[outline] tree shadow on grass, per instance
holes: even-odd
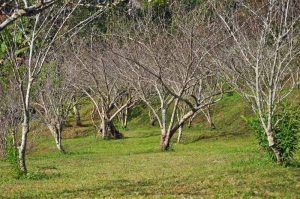
[[[152,186],[153,182],[150,180],[144,180],[135,182],[124,179],[119,179],[121,180],[112,180],[101,182],[100,185],[92,187],[87,187],[76,189],[66,189],[61,192],[57,193],[49,194],[46,195],[51,195],[51,197],[69,197],[85,195],[86,196],[100,196],[105,197],[112,195],[131,195],[136,192],[139,191],[143,190],[147,190],[147,187]],[[143,195],[148,195],[150,194],[146,192],[142,192]]]
[[[33,172],[29,172],[25,175],[22,175],[15,177],[19,180],[28,180],[32,181],[32,180],[36,181],[43,180],[49,180],[55,178],[61,178],[62,174],[58,172],[50,173],[42,171],[37,171]]]
[[[296,168],[300,169],[300,162],[298,161],[294,161],[286,165],[286,167],[291,168]]]
[[[93,187],[88,187],[76,189],[67,189],[59,193],[51,194],[51,197],[76,197],[88,196],[90,197],[94,196],[107,197],[111,197],[116,198],[124,196],[134,198],[142,196],[167,196],[174,195],[179,196],[185,195],[192,196],[196,196],[202,193],[203,189],[195,190],[189,190],[185,189],[179,190],[170,190],[165,186],[169,184],[168,181],[172,182],[177,179],[171,178],[164,178],[162,179],[144,179],[136,181],[131,181],[126,179],[114,180],[109,180],[101,182],[97,186]],[[168,187],[172,189],[172,186]],[[170,191],[173,192],[175,193],[170,193]]]
[[[187,141],[183,144],[188,144],[195,143],[202,140],[209,139],[216,139],[229,137],[242,136],[247,135],[247,133],[237,132],[233,132],[229,133],[225,132],[219,132],[221,133],[207,134],[201,135],[196,138],[195,138],[190,141]]]
[[[149,132],[142,132],[138,135],[134,136],[128,136],[128,138],[141,139],[147,138],[160,136],[161,135],[157,132],[153,131]]]
[[[97,153],[93,151],[67,151],[69,152],[65,152],[67,153],[63,155],[67,155],[74,156],[80,155],[84,155],[95,154]]]
[[[124,155],[133,155],[148,154],[163,153],[169,152],[167,151],[163,151],[158,148],[148,148],[150,149],[146,149],[141,151],[137,150],[129,151]]]

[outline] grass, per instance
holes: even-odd
[[[66,136],[63,142],[68,154],[62,155],[56,150],[53,139],[49,136],[41,136],[35,139],[36,143],[28,155],[28,168],[30,173],[26,178],[16,179],[11,175],[10,165],[6,162],[0,160],[0,198],[122,198],[242,198],[300,198],[300,152],[296,154],[294,166],[282,167],[270,162],[264,152],[260,150],[255,139],[250,130],[240,118],[240,115],[249,114],[247,106],[240,102],[240,98],[234,95],[226,98],[216,108],[214,118],[217,128],[216,130],[209,130],[202,117],[197,118],[193,127],[184,131],[183,144],[172,144],[172,151],[162,153],[159,149],[159,128],[151,127],[141,121],[146,118],[145,114],[131,121],[129,130],[123,131],[126,139],[118,140],[102,140],[95,137],[93,130],[88,123],[88,117],[84,122],[87,126],[73,133],[74,128],[69,126],[66,130]],[[131,128],[138,123],[139,127]]]

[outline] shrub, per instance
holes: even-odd
[[[275,135],[275,140],[278,145],[278,147],[282,156],[282,160],[285,165],[289,163],[293,160],[293,156],[296,151],[299,140],[300,121],[299,108],[295,108],[288,104],[283,104],[279,106],[278,112],[274,116],[272,122],[273,127],[273,131]],[[271,148],[269,147],[267,137],[264,130],[258,117],[253,118],[246,120],[255,131],[257,140],[258,140],[259,144],[268,154],[273,161],[277,161],[275,155]]]

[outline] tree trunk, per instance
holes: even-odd
[[[107,120],[105,117],[102,121],[101,128],[100,129],[100,133],[101,133],[103,138],[105,139],[109,137],[108,136],[107,129],[108,131],[107,126]]]
[[[161,112],[162,116],[161,127],[161,137],[160,146],[162,151],[165,151],[169,149],[170,139],[169,141],[168,136],[169,134],[167,133],[166,122],[166,118],[167,110],[164,108],[162,108]]]
[[[196,113],[195,113],[190,117],[188,125],[188,128],[191,128],[192,127],[192,123],[196,115]]]
[[[26,160],[26,153],[27,137],[29,130],[29,112],[25,110],[27,112],[24,115],[24,119],[22,124],[22,128],[21,143],[19,147],[19,163],[20,169],[23,175],[27,173]]]
[[[56,146],[61,153],[64,154],[65,154],[65,151],[62,145],[62,141],[60,140],[62,140],[61,135],[61,133],[58,133],[55,138]]]
[[[106,139],[112,138],[117,139],[123,138],[123,137],[122,133],[119,132],[114,125],[112,120],[108,119],[104,118],[106,119],[103,119],[100,130],[101,133],[103,138]]]
[[[170,140],[168,135],[169,135],[166,131],[166,129],[161,129],[161,138],[160,147],[162,151],[167,151],[169,149],[170,145]]]
[[[267,134],[267,137],[269,146],[274,153],[274,156],[275,154],[277,164],[282,164],[282,155],[279,149],[278,150],[278,146],[274,137],[274,136],[273,132],[269,130],[266,134]]]
[[[52,125],[54,124],[49,124],[48,127],[53,136],[54,137],[57,149],[63,154],[65,154],[66,153],[62,145],[62,125],[60,124]]]
[[[124,129],[126,129],[128,125],[128,107],[126,107],[122,114],[122,125]]]
[[[212,118],[211,113],[212,115],[210,107],[208,107],[207,112],[205,115],[209,124],[211,129],[216,129],[216,127],[212,120]]]
[[[78,109],[77,104],[75,104],[73,105],[73,109],[76,125],[77,126],[82,126],[80,115],[80,113]]]
[[[182,126],[181,124],[178,130],[177,144],[178,143],[182,142],[181,141],[183,128],[183,124]]]
[[[161,135],[160,146],[162,151],[166,150],[165,145],[164,147],[164,143],[166,138],[166,129],[161,129]]]

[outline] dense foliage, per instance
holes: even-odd
[[[296,152],[298,148],[300,131],[300,121],[299,108],[286,104],[282,104],[277,112],[274,116],[273,122],[273,126],[275,137],[275,141],[277,142],[279,150],[282,155],[282,159],[285,164],[291,163],[293,157]],[[269,146],[268,141],[261,123],[258,118],[247,119],[248,122],[255,131],[257,139],[259,144],[268,154],[273,161],[277,161],[273,151]]]

